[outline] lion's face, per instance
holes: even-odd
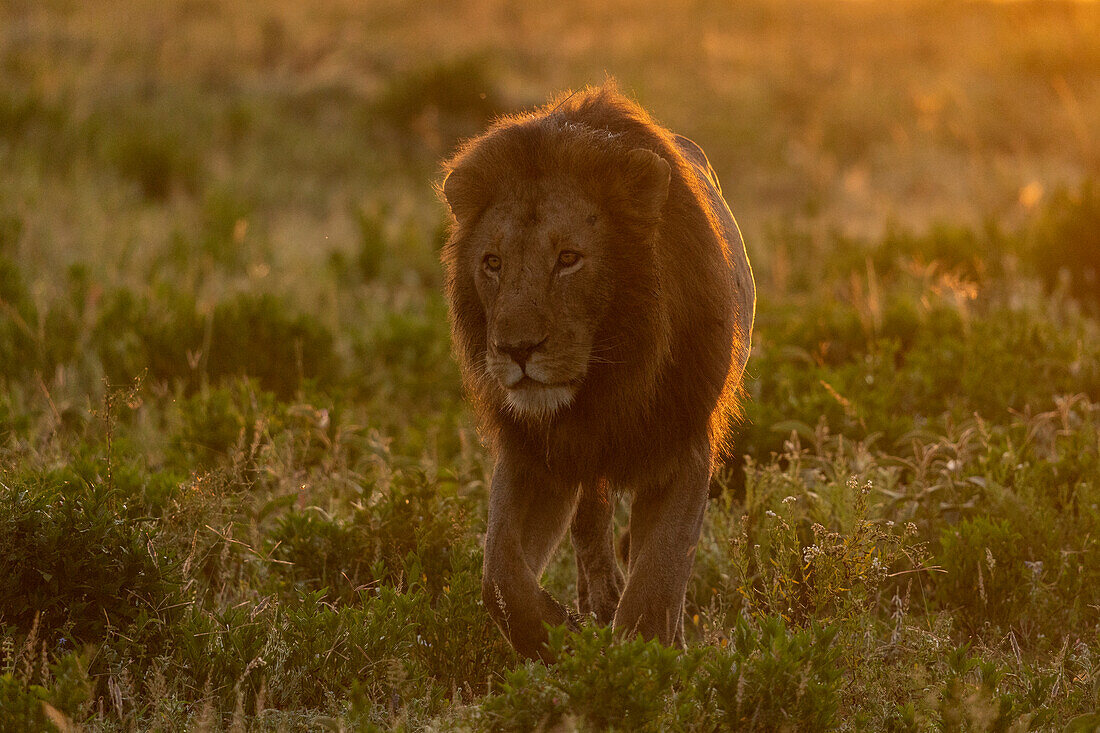
[[[650,149],[620,149],[607,131],[557,123],[529,126],[504,123],[501,135],[475,143],[449,163],[442,191],[456,223],[442,255],[447,275],[454,341],[465,378],[483,405],[506,409],[527,420],[547,420],[577,400],[584,386],[627,363],[622,349],[658,341],[650,335],[655,321],[652,296],[660,289],[654,275],[652,239],[669,189],[670,165]]]
[[[505,195],[487,209],[467,240],[466,267],[470,268],[485,315],[486,329],[484,371],[503,388],[507,403],[516,413],[529,418],[547,418],[572,402],[601,346],[595,342],[596,328],[608,302],[605,254],[606,223],[594,203],[563,181],[545,181],[535,188]]]

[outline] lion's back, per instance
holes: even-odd
[[[731,295],[735,303],[738,337],[731,371],[739,382],[749,355],[754,320],[756,299],[754,278],[741,232],[723,195],[718,177],[701,147],[689,138],[676,134],[674,138],[677,149],[690,165],[706,195],[706,201],[701,203],[709,207],[709,212],[717,223],[720,235],[724,240],[734,281],[734,291]]]

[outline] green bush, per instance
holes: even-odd
[[[912,572],[925,555],[916,527],[874,517],[870,503],[875,482],[851,476],[828,476],[832,472],[842,472],[847,468],[845,458],[828,459],[827,449],[823,444],[819,453],[825,460],[801,463],[801,456],[791,452],[784,457],[790,462],[784,470],[775,464],[760,468],[750,461],[746,469],[746,492],[743,507],[729,506],[713,520],[716,532],[728,533],[727,545],[716,559],[705,550],[700,560],[701,579],[709,574],[714,590],[740,597],[744,605],[730,603],[729,611],[764,616],[778,615],[795,624],[839,621],[860,616],[880,604],[891,571]],[[743,510],[739,530],[731,525]],[[812,486],[805,476],[813,476]]]
[[[201,157],[194,143],[197,137],[176,129],[161,115],[119,115],[115,112],[103,111],[90,122],[87,134],[100,148],[103,159],[122,178],[136,185],[147,200],[165,201],[176,189],[191,194],[198,190],[204,174]]]
[[[197,244],[197,251],[208,258],[216,265],[231,272],[241,272],[250,261],[251,250],[250,245],[255,236],[249,234],[252,206],[233,191],[222,187],[207,192],[203,200],[201,230]]]
[[[164,604],[175,588],[175,569],[162,552],[156,550],[155,529],[147,520],[119,517],[119,507],[127,499],[107,486],[89,485],[69,472],[6,481],[0,496],[0,534],[8,539],[0,546],[0,608],[4,609],[4,621],[26,631],[37,621],[44,639],[63,634],[79,640],[100,640],[108,627],[124,628],[139,616]]]
[[[303,593],[283,602],[217,610],[192,607],[172,631],[176,662],[194,691],[208,684],[225,709],[231,706],[241,691],[250,702],[264,690],[273,707],[321,707],[334,695],[355,694],[361,706],[387,708],[395,698],[406,704],[418,698],[440,699],[458,689],[485,691],[489,672],[514,662],[513,653],[480,606],[480,567],[457,557],[446,586],[433,593],[419,579],[415,561],[402,570],[409,583],[403,588],[382,586],[359,590],[338,605],[325,601],[323,592]]]
[[[409,471],[393,475],[388,487],[368,486],[362,503],[346,520],[323,517],[314,509],[305,513],[291,512],[278,520],[268,542],[273,557],[283,562],[281,571],[308,590],[330,589],[334,596],[346,600],[363,587],[381,583],[392,585],[415,582],[438,594],[448,582],[454,556],[467,550],[462,539],[466,513],[451,484],[430,482],[421,472]],[[416,570],[415,577],[406,577],[411,564]]]
[[[0,661],[0,729],[7,731],[26,731],[30,733],[46,730],[57,730],[59,725],[72,725],[72,720],[84,718],[89,713],[93,686],[86,669],[86,661],[76,652],[59,652],[51,665],[47,661],[55,655],[47,653],[45,642],[40,646],[36,627],[16,645],[11,636],[3,636],[3,657]]]
[[[321,516],[315,512],[291,512],[278,520],[270,535],[272,557],[286,564],[283,571],[306,589],[315,590],[328,589],[331,597],[353,597],[358,588],[369,586],[376,575],[385,575],[381,568],[372,569],[375,559],[370,540],[353,526]]]
[[[1094,181],[1085,182],[1078,191],[1058,191],[1035,226],[1031,241],[1030,262],[1051,288],[1064,279],[1071,294],[1094,307],[1100,306],[1100,182]]]
[[[613,642],[611,628],[600,628],[569,635],[559,629],[551,633],[550,647],[558,662],[551,668],[538,663],[529,663],[509,673],[499,693],[482,704],[494,729],[513,730],[550,729],[563,720],[597,730],[660,730],[667,721],[667,707],[674,694],[674,685],[687,683],[690,675],[678,653],[657,643],[638,640],[621,643]]]
[[[195,371],[189,358],[202,344],[202,322],[197,315],[194,298],[172,288],[160,287],[148,298],[128,289],[115,289],[105,294],[90,336],[91,348],[100,360],[107,378],[114,384],[127,384],[147,369],[152,380],[181,381],[185,384],[194,383]]]
[[[724,653],[714,653],[703,663],[701,679],[694,681],[696,694],[706,695],[714,718],[726,729],[769,730],[826,730],[835,726],[841,675],[837,662],[841,650],[834,643],[836,629],[816,626],[800,631],[789,631],[779,617],[771,617],[763,620],[757,629],[741,619],[732,630],[729,650]]]
[[[448,323],[442,299],[431,298],[424,312],[390,312],[356,347],[357,381],[363,391],[391,405],[398,401],[431,406],[436,410],[442,410],[462,400],[461,380],[450,350]]]
[[[489,728],[503,730],[549,729],[561,723],[587,730],[825,730],[835,726],[840,678],[833,630],[822,628],[789,632],[780,618],[766,618],[758,628],[740,618],[722,647],[694,647],[682,652],[642,640],[616,641],[610,628],[589,628],[573,634],[560,629],[550,631],[550,648],[557,661],[551,666],[531,662],[508,673],[500,691],[482,704],[482,713]]]
[[[1022,606],[1028,602],[1030,591],[1029,574],[1024,563],[1028,556],[1028,549],[1019,533],[1013,530],[1006,521],[977,517],[943,529],[940,536],[940,549],[935,560],[947,573],[936,582],[937,597],[945,607],[958,610],[961,619],[971,628],[979,628],[986,623],[1003,628],[1013,624]]]
[[[490,118],[506,109],[494,67],[488,57],[475,55],[431,63],[392,76],[374,103],[375,112],[395,129],[405,132],[412,129],[420,132],[422,142],[427,142],[435,148],[449,149],[458,138],[478,132]]]
[[[184,466],[195,460],[206,465],[221,460],[233,460],[243,453],[252,451],[254,445],[263,437],[257,432],[266,429],[276,432],[281,425],[282,416],[273,393],[263,391],[256,382],[242,378],[222,386],[205,389],[180,400],[178,404],[179,425],[171,439],[178,463]]]
[[[355,213],[355,220],[358,227],[359,239],[359,244],[356,261],[361,278],[367,282],[376,279],[381,273],[383,265],[387,257],[387,241],[385,233],[385,210],[373,211],[358,209]]]
[[[307,379],[330,383],[340,373],[331,332],[317,320],[305,314],[294,314],[284,300],[269,294],[242,294],[216,305],[208,316],[199,315],[193,298],[177,290],[161,286],[148,298],[126,289],[114,290],[105,298],[90,339],[112,383],[127,383],[147,369],[150,379],[181,383],[192,389],[201,385],[203,377],[215,382],[236,377],[255,377],[261,386],[285,400],[293,396]]]
[[[891,443],[916,428],[939,423],[946,415],[959,420],[975,414],[997,419],[1009,410],[1049,401],[1051,395],[1082,392],[1095,399],[1100,397],[1100,362],[1079,358],[1081,346],[1092,338],[1085,323],[1055,324],[1035,314],[990,307],[979,317],[963,318],[957,308],[942,304],[916,313],[911,307],[886,310],[880,338],[865,332],[855,307],[838,303],[825,303],[807,308],[762,309],[753,354],[755,378],[745,386],[749,395],[737,450],[763,460],[781,450],[784,432],[772,431],[773,426],[796,422],[813,426],[821,419],[835,432],[859,439],[878,434]]]
[[[302,386],[303,380],[331,381],[340,373],[331,332],[315,318],[304,314],[292,314],[285,301],[270,294],[255,295],[242,294],[233,299],[217,304],[211,316],[211,336],[206,368],[211,379],[239,376],[255,377],[264,389],[270,390],[282,399],[290,399]]]
[[[2,674],[0,678],[0,709],[5,720],[3,730],[15,733],[33,733],[37,731],[54,731],[58,728],[50,722],[44,711],[43,705],[49,691],[39,685],[25,686],[16,681],[11,674]]]
[[[940,730],[988,730],[992,731],[1035,730],[1052,723],[1054,715],[1038,700],[1029,701],[1009,689],[1005,682],[1006,670],[993,663],[970,654],[968,647],[964,646],[946,652],[942,676],[931,717]],[[1034,680],[1026,679],[1029,687]]]

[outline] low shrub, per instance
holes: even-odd
[[[1020,609],[1029,599],[1031,584],[1025,561],[1030,555],[1022,537],[1003,520],[975,517],[943,529],[940,538],[940,549],[935,559],[947,574],[936,582],[937,597],[946,608],[957,609],[960,617],[969,628],[976,629],[987,623],[1002,629],[1015,620]]]
[[[4,621],[25,631],[37,624],[43,638],[52,639],[62,635],[85,641],[100,640],[108,627],[124,628],[141,614],[164,605],[175,589],[175,569],[163,552],[156,549],[156,528],[148,520],[119,517],[118,507],[127,500],[118,491],[102,485],[88,485],[72,473],[62,472],[54,475],[44,474],[6,480],[0,495],[0,534],[7,539],[0,546],[0,609],[4,609]]]
[[[487,727],[497,730],[530,730],[565,725],[585,730],[826,730],[835,725],[840,676],[833,630],[820,627],[801,631],[789,631],[781,620],[773,616],[755,626],[740,618],[721,646],[692,647],[682,652],[638,639],[617,642],[610,628],[589,628],[573,634],[560,629],[550,631],[550,649],[557,660],[554,664],[528,663],[508,673],[499,691],[482,704],[481,714]]]
[[[250,245],[256,236],[250,234],[252,206],[238,194],[227,188],[214,188],[207,192],[202,203],[201,229],[197,241],[192,245],[202,256],[210,258],[214,265],[227,272],[242,272],[255,255]]]
[[[207,388],[178,401],[175,416],[179,422],[171,438],[175,462],[183,467],[197,462],[201,465],[210,465],[219,461],[234,461],[240,455],[253,453],[262,437],[261,430],[277,431],[282,424],[283,412],[277,404],[275,394],[265,391],[252,379],[229,380],[224,386]]]
[[[197,381],[195,355],[200,352],[203,334],[203,324],[197,312],[194,298],[173,288],[160,286],[147,296],[125,288],[112,289],[103,296],[90,336],[90,349],[101,361],[106,377],[114,384],[128,383],[147,369],[150,380],[176,381],[193,386]]]
[[[147,369],[150,379],[181,383],[194,390],[206,379],[215,382],[238,377],[255,377],[261,386],[285,400],[292,397],[306,379],[330,383],[340,372],[331,332],[316,319],[305,314],[294,314],[285,301],[271,294],[242,294],[217,304],[209,315],[201,316],[193,298],[177,290],[161,286],[148,298],[127,289],[116,289],[105,297],[91,335],[92,347],[102,361],[106,374],[112,383],[126,383]]]
[[[454,556],[469,551],[463,540],[467,510],[456,494],[457,486],[443,482],[432,482],[420,471],[404,471],[391,476],[387,486],[367,485],[358,506],[344,519],[326,517],[315,508],[291,512],[278,519],[268,541],[272,557],[282,562],[281,572],[305,590],[329,589],[334,598],[349,600],[362,588],[377,584],[396,585],[416,583],[438,595],[448,583]],[[410,562],[415,568],[415,577],[407,577]]]
[[[420,145],[426,143],[434,149],[449,149],[458,138],[473,134],[480,130],[490,118],[506,109],[491,60],[483,55],[472,55],[432,63],[392,76],[373,104],[376,113],[396,130],[418,132]]]
[[[16,681],[11,674],[2,674],[0,678],[0,707],[5,719],[5,729],[13,731],[54,731],[58,728],[51,723],[45,712],[44,704],[48,695],[48,690],[39,685],[23,685]]]
[[[462,401],[461,382],[456,364],[451,355],[445,306],[440,298],[431,298],[423,312],[391,312],[356,345],[359,389],[382,401],[391,404],[400,399],[441,410]]]
[[[99,149],[98,154],[123,179],[135,184],[147,200],[160,201],[166,199],[176,190],[194,194],[198,189],[204,174],[201,154],[195,144],[196,137],[178,130],[161,115],[118,115],[114,112],[102,111],[89,122],[87,135]]]
[[[1028,262],[1044,279],[1051,289],[1064,281],[1070,293],[1095,309],[1100,306],[1100,181],[1093,180],[1085,183],[1076,191],[1063,190],[1056,193],[1033,228]]]
[[[332,381],[340,372],[331,332],[314,317],[303,314],[293,314],[285,302],[271,294],[254,295],[242,294],[233,299],[217,304],[211,316],[211,334],[205,366],[211,379],[240,376],[255,377],[263,388],[273,392],[282,399],[289,399],[301,388],[303,380]]]
[[[908,572],[919,566],[925,550],[916,535],[917,528],[870,517],[868,501],[874,483],[853,477],[838,479],[824,476],[811,489],[803,478],[806,468],[793,461],[784,472],[773,465],[762,470],[749,465],[745,508],[748,512],[741,520],[741,530],[731,536],[728,554],[731,570],[726,589],[743,597],[745,611],[757,615],[778,615],[795,624],[844,620],[874,609],[892,571]],[[821,514],[823,496],[844,504],[845,510],[828,516]]]

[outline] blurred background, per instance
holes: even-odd
[[[142,269],[176,227],[191,235],[215,207],[241,209],[243,259],[303,285],[332,250],[346,252],[356,243],[356,213],[384,208],[434,227],[441,218],[429,187],[439,159],[494,115],[540,104],[557,91],[615,78],[663,123],[698,141],[709,154],[756,258],[768,258],[767,233],[778,226],[831,227],[853,234],[879,234],[888,223],[919,229],[938,219],[979,225],[987,217],[1015,224],[1059,188],[1072,188],[1100,166],[1100,8],[1090,2],[692,2],[520,3],[501,0],[229,3],[210,0],[92,3],[5,1],[0,12],[3,70],[0,103],[5,204],[27,218],[27,248],[54,267],[90,251],[114,269]]]

